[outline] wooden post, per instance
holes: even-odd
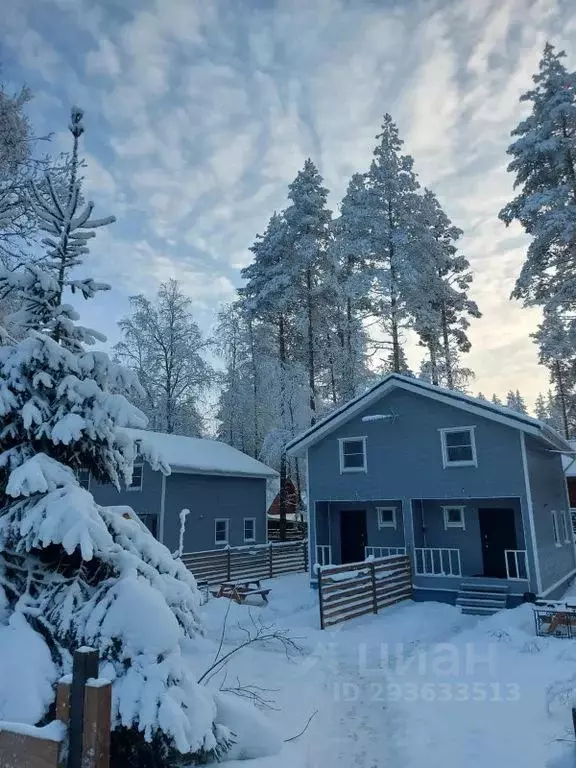
[[[110,752],[111,710],[111,693],[112,687],[110,681],[98,680],[90,680],[85,688],[83,741],[82,758],[82,768],[109,768]]]
[[[308,542],[305,540],[303,540],[302,543],[304,558],[304,572],[308,572],[309,567],[308,558]]]
[[[70,718],[70,697],[71,683],[68,678],[63,678],[57,683],[56,706],[56,710],[55,715],[56,719],[68,725]]]
[[[322,570],[320,566],[318,569],[318,584],[319,598],[320,620],[320,627],[322,631],[324,628],[323,602],[322,581]]]
[[[374,562],[370,562],[370,568],[371,582],[373,601],[373,613],[376,614],[378,613],[378,604],[376,587],[376,583],[375,566]]]
[[[572,707],[572,717],[573,727],[575,736],[576,738],[576,707]]]
[[[73,662],[73,672],[70,696],[69,747],[67,768],[83,768],[83,737],[85,694],[86,681],[91,678],[98,679],[98,672],[99,656],[98,651],[90,648],[81,648],[74,653]]]
[[[229,546],[227,548],[227,581],[231,581],[231,550]]]
[[[269,546],[269,578],[273,578],[273,551],[272,544],[270,541]]]

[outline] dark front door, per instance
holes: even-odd
[[[365,559],[365,548],[367,539],[366,526],[366,511],[362,509],[358,510],[341,510],[340,516],[341,563],[347,563],[360,562]]]
[[[505,550],[513,550],[517,547],[514,512],[512,509],[500,508],[485,508],[478,510],[483,557],[483,575],[487,577],[506,578]]]

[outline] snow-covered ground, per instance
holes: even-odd
[[[281,753],[250,762],[259,768],[340,768],[412,767],[479,768],[520,765],[524,768],[567,768],[575,763],[570,710],[572,691],[576,689],[576,641],[535,637],[532,608],[528,605],[487,618],[462,616],[455,607],[434,603],[406,603],[323,632],[319,630],[317,598],[301,574],[270,580],[270,604],[263,607],[231,604],[225,599],[213,599],[204,607],[207,635],[195,648],[194,664],[208,664],[220,639],[223,620],[228,610],[224,653],[243,639],[242,628],[257,618],[291,632],[303,651],[296,658],[288,658],[281,646],[250,647],[230,659],[225,687],[242,683],[261,687],[260,693],[275,705],[266,715],[285,741],[301,732],[314,714],[308,727],[298,739],[284,743]]]

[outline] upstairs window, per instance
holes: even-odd
[[[79,484],[83,489],[90,490],[90,471],[85,469],[81,469],[76,472],[76,476]]]
[[[366,472],[367,467],[366,458],[366,437],[359,437],[357,438],[344,438],[339,440],[340,456],[340,470],[342,473],[347,472]]]
[[[396,507],[377,507],[378,523],[378,528],[397,528],[396,517]]]
[[[467,466],[477,466],[476,447],[475,442],[474,427],[464,427],[460,428],[449,428],[440,430],[442,451],[443,464],[444,468],[448,467]]]
[[[127,486],[127,490],[132,491],[141,491],[143,482],[143,464],[135,464],[133,467],[132,479],[131,484]]]

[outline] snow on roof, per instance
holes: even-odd
[[[231,446],[215,440],[136,429],[125,430],[136,440],[141,440],[160,452],[173,471],[189,471],[201,474],[219,474],[268,478],[277,477],[277,472],[273,469]]]
[[[355,398],[329,414],[323,419],[288,443],[286,449],[289,455],[297,455],[308,446],[356,414],[369,404],[386,394],[390,389],[397,387],[446,402],[451,401],[453,405],[499,421],[543,439],[561,450],[568,448],[568,442],[546,424],[532,417],[515,411],[505,406],[500,406],[484,400],[470,396],[458,391],[446,389],[415,378],[391,372],[377,383]]]

